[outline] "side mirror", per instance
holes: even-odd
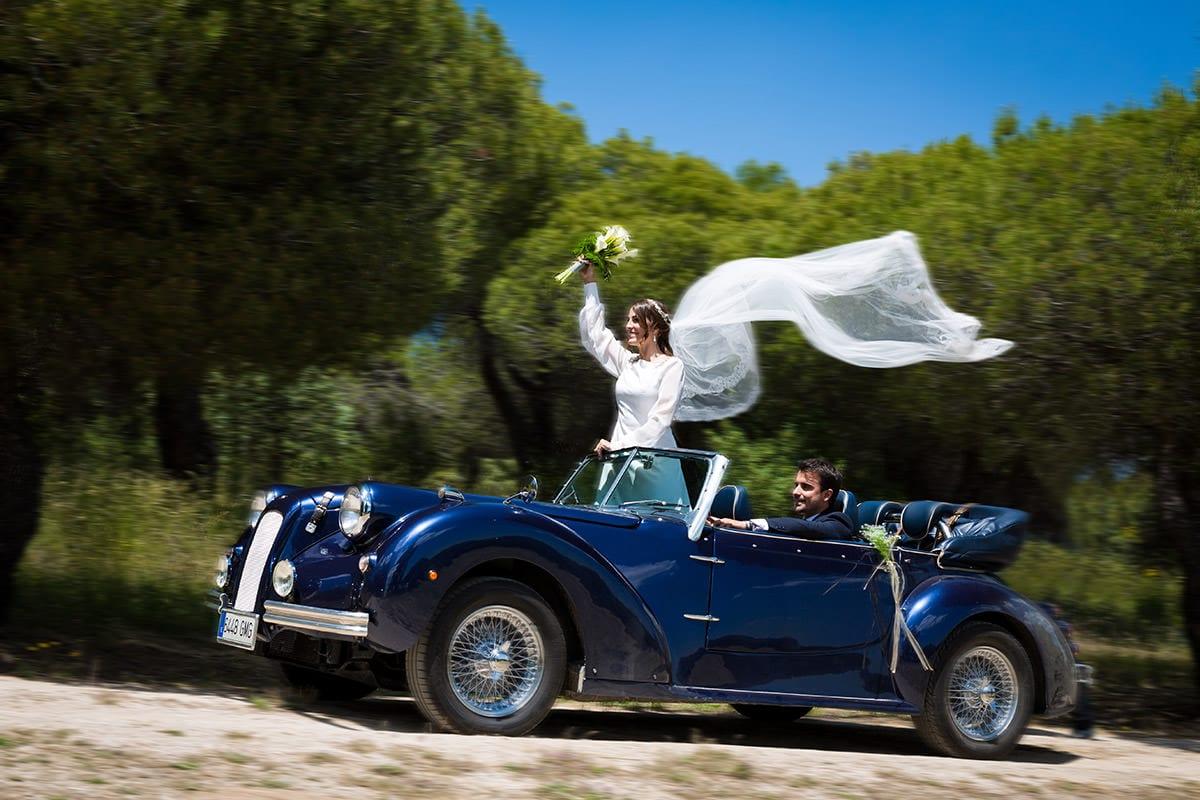
[[[525,487],[507,498],[504,502],[510,503],[517,498],[529,503],[536,499],[539,485],[536,476],[529,475]]]

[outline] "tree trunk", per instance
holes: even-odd
[[[193,379],[174,376],[160,376],[156,383],[157,397],[154,412],[157,438],[162,464],[165,470],[174,477],[184,479],[212,476],[216,465],[216,450],[210,429],[203,417],[199,383]]]
[[[9,514],[0,536],[0,623],[8,620],[13,598],[13,581],[16,569],[27,546],[37,532],[40,515],[41,492],[44,476],[44,460],[30,424],[25,402],[14,389],[12,383],[6,382],[5,392],[0,392],[0,484],[8,501]]]
[[[1194,679],[1197,691],[1197,702],[1200,703],[1200,538],[1196,531],[1196,521],[1200,512],[1200,486],[1190,471],[1196,467],[1188,452],[1181,453],[1173,443],[1166,443],[1160,449],[1156,472],[1156,490],[1157,521],[1175,546],[1184,578],[1182,601],[1185,631],[1192,654]]]
[[[607,435],[607,428],[591,427],[590,438],[569,442],[569,448],[564,446],[558,416],[558,387],[543,374],[531,378],[514,365],[502,361],[481,321],[478,325],[480,368],[484,383],[506,429],[511,448],[521,470],[527,473],[547,472],[554,475],[566,466],[574,463],[602,436]],[[569,415],[562,422],[569,430],[577,420]]]
[[[494,346],[492,335],[488,332],[480,315],[476,313],[475,317],[481,373],[486,387],[505,426],[513,453],[522,471],[530,471],[533,467],[531,448],[534,439],[530,427],[523,418],[510,391],[505,384],[497,362],[499,357]]]

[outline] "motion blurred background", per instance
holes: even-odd
[[[204,638],[214,621],[203,605],[211,564],[240,530],[250,492],[265,482],[314,484],[367,478],[506,494],[530,471],[551,487],[612,422],[611,384],[577,344],[578,287],[552,282],[579,237],[609,222],[628,226],[643,254],[602,287],[612,323],[631,300],[650,295],[670,303],[712,266],[742,256],[786,256],[904,229],[916,232],[942,297],[1018,347],[992,362],[875,371],[851,367],[814,352],[791,326],[757,327],[766,391],[754,411],[723,423],[676,426],[681,443],[728,453],[732,480],[752,487],[758,512],[785,512],[794,460],[815,453],[837,461],[860,498],[937,499],[1009,505],[1032,511],[1035,534],[1004,579],[1033,598],[1058,603],[1081,632],[1087,660],[1100,664],[1100,695],[1123,724],[1156,724],[1193,715],[1200,640],[1200,313],[1200,81],[1200,11],[1186,4],[1140,4],[1137,19],[1104,4],[1014,7],[1004,23],[933,4],[918,12],[872,3],[840,17],[785,3],[732,11],[721,4],[573,8],[496,2],[495,18],[512,26],[513,46],[488,12],[441,0],[6,0],[0,10],[0,472],[6,513],[0,535],[0,655],[19,674],[72,673],[72,659],[114,637]]]

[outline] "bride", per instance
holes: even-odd
[[[623,347],[606,327],[592,265],[580,269],[586,299],[579,318],[583,345],[616,380],[617,419],[609,438],[596,444],[596,454],[632,446],[674,448],[671,421],[714,421],[743,413],[755,403],[762,389],[751,322],[781,321],[794,323],[814,348],[847,363],[866,368],[892,368],[925,361],[974,362],[1002,354],[1014,344],[1004,339],[978,338],[979,320],[948,307],[938,294],[913,234],[898,230],[889,235],[788,258],[746,258],[721,265],[691,285],[679,301],[674,322],[660,301],[641,299],[628,310]]]
[[[615,380],[617,418],[608,439],[599,439],[593,450],[601,458],[610,451],[631,447],[675,448],[677,444],[670,427],[680,400],[683,381],[683,363],[674,356],[670,341],[671,318],[663,303],[649,298],[637,301],[628,310],[625,325],[625,343],[620,343],[606,325],[593,266],[587,265],[579,271],[584,287],[584,304],[579,316],[580,333],[583,346]],[[637,463],[630,469],[610,502],[628,502],[644,499],[655,499],[688,505],[688,494],[678,462],[673,459],[660,459],[659,465]],[[601,484],[607,484],[610,470],[603,472]]]
[[[659,301],[647,298],[636,302],[628,309],[625,327],[625,343],[621,344],[606,326],[593,266],[588,265],[579,271],[584,284],[584,304],[579,316],[581,340],[585,348],[616,381],[615,391],[618,415],[609,439],[600,439],[594,449],[598,456],[612,450],[635,446],[674,448],[676,443],[670,428],[680,397],[683,378],[683,363],[674,356],[670,343],[670,315]]]

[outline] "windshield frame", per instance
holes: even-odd
[[[640,454],[651,455],[660,454],[678,459],[691,458],[707,461],[707,470],[696,502],[687,513],[678,512],[688,526],[688,538],[693,541],[698,540],[707,519],[708,512],[729,462],[724,455],[710,451],[677,448],[629,447],[611,451],[602,459],[591,453],[577,464],[551,502],[557,505],[572,506],[562,500],[581,472],[594,462],[621,462],[609,487],[602,498],[590,504],[574,504],[578,507],[592,508],[603,511],[637,511],[637,505],[617,509],[607,504],[633,460]],[[643,512],[661,513],[666,509],[643,506]]]

